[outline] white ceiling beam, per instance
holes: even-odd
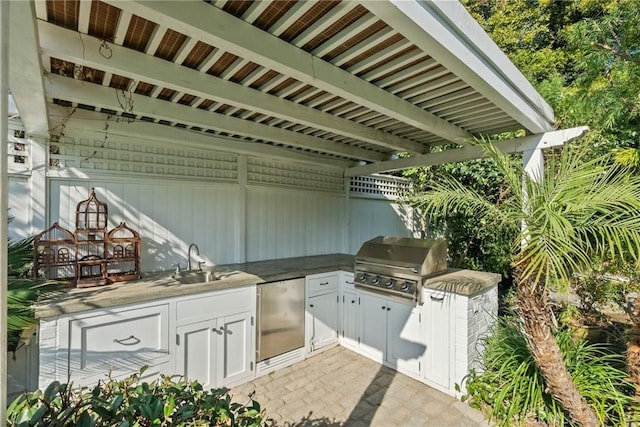
[[[410,47],[411,43],[405,39],[403,39],[393,44],[357,63],[348,68],[347,71],[353,74],[357,74],[385,60]],[[420,56],[424,56],[424,54],[418,54],[418,52],[411,52],[398,58],[413,58],[410,60],[417,60]]]
[[[229,66],[227,68],[224,72],[221,73],[220,78],[227,80],[233,76],[249,62],[248,60],[240,58],[236,58],[236,60]]]
[[[254,1],[250,7],[242,14],[242,19],[248,22],[252,23],[259,18],[262,13],[271,5],[271,1],[263,0],[261,1]]]
[[[553,110],[466,10],[461,3],[447,1],[435,2],[391,0],[389,1],[361,1],[361,4],[374,14],[385,17],[385,22],[422,50],[426,52],[449,70],[453,70],[463,80],[513,117],[533,134],[552,130],[554,119]]]
[[[46,0],[36,0],[34,1],[35,5],[35,11],[37,19],[47,21],[48,19]]]
[[[229,133],[264,139],[296,147],[315,150],[347,157],[380,160],[380,155],[366,150],[359,149],[318,138],[305,136],[221,114],[213,114],[209,112],[140,95],[132,94],[134,109],[134,114],[147,116],[174,122],[211,129],[217,129]],[[113,89],[86,83],[69,78],[55,75],[50,75],[46,83],[48,96],[109,109],[117,111],[122,111]]]
[[[145,50],[146,53],[150,55],[154,55],[168,28],[161,25],[157,25],[152,34]],[[120,6],[116,4],[112,6],[118,7]]]
[[[376,45],[386,42],[386,40],[394,34],[390,28],[386,27],[366,38],[331,60],[334,65],[340,66],[348,62],[372,48]]]
[[[125,141],[140,143],[140,140],[145,140],[149,143],[176,146],[177,140],[181,146],[198,149],[213,150],[276,159],[287,160],[316,165],[321,164],[342,169],[354,163],[349,161],[320,157],[316,155],[297,152],[265,144],[250,143],[227,137],[146,122],[141,121],[129,122],[122,120],[118,122],[112,119],[109,123],[109,136]],[[69,133],[78,132],[90,132],[104,137],[104,125],[107,115],[102,113],[78,110],[67,123],[65,128]],[[49,109],[52,121],[56,123],[68,116],[70,109],[49,103]]]
[[[175,56],[173,60],[176,64],[182,64],[189,54],[197,44],[198,40],[194,38],[188,38],[183,44],[178,51]]]
[[[198,71],[205,73],[222,57],[225,52],[222,49],[214,48],[198,67],[197,66]]]
[[[474,92],[477,92],[471,88],[465,83],[458,79],[451,81],[446,77],[442,79],[447,81],[443,85],[437,84],[437,89],[432,90],[409,98],[409,101],[420,105],[425,102],[429,101],[438,102],[438,98],[445,96],[464,89],[468,88]]]
[[[121,11],[119,19],[117,25],[114,37],[114,44],[122,45],[123,44],[132,18],[132,14],[126,11]]]
[[[394,73],[375,82],[376,85],[383,88],[393,85],[400,81],[415,75],[420,75],[427,70],[432,68],[437,65],[437,62],[431,58],[429,58],[400,71]],[[380,76],[391,72],[393,67],[391,66],[383,66],[384,71],[380,70],[375,70],[375,73],[379,73]],[[360,76],[364,79],[370,81],[375,79],[373,71]]]
[[[446,68],[442,67],[437,67],[437,68],[427,71],[409,79],[394,85],[386,88],[390,93],[398,94],[401,92],[408,91],[413,88],[416,90],[421,90],[421,86],[428,81],[435,80],[448,74],[452,75],[452,79],[455,77]]]
[[[370,175],[376,173],[405,169],[415,167],[436,165],[464,161],[487,157],[485,152],[479,145],[468,145],[462,148],[448,150],[441,152],[418,155],[411,157],[384,161],[363,166],[356,166],[349,168],[345,171],[345,176],[349,177],[354,176]],[[543,133],[525,137],[496,142],[494,146],[504,153],[516,153],[538,149],[545,149],[562,145],[584,134],[589,128],[585,126]]]
[[[314,2],[310,1],[298,1],[275,23],[269,28],[269,32],[278,37],[288,29],[292,24],[296,22],[306,13],[314,6]]]
[[[336,48],[336,46],[354,37],[379,20],[379,18],[370,14],[366,14],[353,23],[334,35],[311,52],[318,57],[322,57],[331,51]]]
[[[78,26],[78,31],[83,34],[88,34],[90,19],[92,0],[80,0],[79,3]]]
[[[229,0],[215,0],[214,2],[215,6],[221,9],[225,6],[228,1]]]
[[[9,87],[20,114],[21,120],[28,135],[40,137],[48,137],[49,130],[46,100],[43,79],[43,69],[39,49],[39,37],[36,24],[35,5],[29,1],[10,2],[9,13],[8,49],[9,75]]]
[[[103,86],[109,86],[112,78],[113,76],[113,74],[105,71],[102,83]]]
[[[357,4],[353,2],[340,2],[319,19],[309,26],[292,41],[292,44],[296,46],[301,47],[305,45],[319,34],[331,26],[341,18],[355,8]]]
[[[276,37],[270,37],[263,31],[220,10],[201,1],[172,2],[168,1],[135,1],[123,2],[115,0],[105,0],[105,2],[147,18],[161,25],[178,28],[196,38],[264,66],[367,107],[405,122],[411,125],[428,131],[448,140],[463,143],[472,136],[462,129],[435,116],[379,88]]]
[[[453,74],[449,73],[442,76],[443,77],[436,78],[428,82],[428,84],[420,85],[397,93],[395,94],[405,99],[412,99],[411,103],[416,103],[413,99],[420,95],[429,94],[434,91],[443,86],[459,81],[458,77]],[[435,75],[440,75],[439,71],[431,75],[432,78]],[[447,70],[442,68],[438,68],[438,70]]]
[[[265,114],[274,115],[286,120],[303,124],[311,127],[332,130],[336,129],[345,135],[387,148],[412,152],[420,152],[425,149],[420,145],[386,133],[369,129],[333,115],[311,110],[304,106],[285,101],[278,101],[273,96],[217,78],[203,74],[193,70],[119,46],[112,46],[114,55],[109,59],[102,57],[96,48],[100,41],[92,37],[86,37],[84,50],[75,39],[75,33],[52,24],[40,23],[42,34],[42,48],[44,52],[54,52],[60,59],[67,60],[153,84],[157,87],[150,96],[157,97],[163,87],[178,91],[172,100],[176,103],[180,98],[180,94],[187,93],[206,99],[216,99],[230,105]],[[328,108],[339,105],[345,100],[336,100],[336,104],[330,104]],[[288,88],[290,93],[303,85],[299,83],[295,88]],[[175,84],[182,81],[183,85]]]
[[[258,66],[248,75],[240,82],[243,86],[249,86],[255,82],[268,71],[264,67],[260,66]]]

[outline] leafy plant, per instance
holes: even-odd
[[[514,281],[517,291],[517,312],[523,323],[528,345],[550,391],[577,424],[588,426],[598,426],[596,413],[581,394],[570,376],[554,336],[554,325],[549,305],[549,289],[569,281],[574,272],[584,271],[594,258],[620,258],[635,262],[639,255],[637,249],[640,245],[640,177],[623,167],[614,164],[610,156],[592,156],[591,147],[584,145],[566,146],[562,151],[548,156],[544,172],[537,179],[526,174],[521,160],[501,153],[490,144],[484,144],[484,150],[494,162],[505,183],[505,190],[499,203],[454,178],[445,176],[431,183],[430,188],[414,200],[429,214],[441,216],[453,212],[474,213],[477,221],[486,221],[488,227],[498,227],[505,224],[526,224],[512,242],[512,260],[514,267]]]
[[[560,404],[547,392],[544,379],[528,346],[521,322],[513,316],[505,316],[496,323],[494,334],[486,339],[482,373],[471,373],[467,383],[467,397],[473,405],[486,409],[497,424],[502,426],[523,425],[529,422],[543,422],[554,426],[573,425]],[[561,330],[557,336],[558,345],[574,383],[596,413],[601,425],[627,425],[627,411],[631,408],[632,398],[628,395],[633,386],[627,381],[627,375],[620,367],[624,365],[624,359],[619,355],[609,353],[606,346],[588,344],[584,341],[575,339],[570,330]]]
[[[121,380],[111,378],[90,390],[86,388],[74,389],[71,384],[51,383],[44,391],[38,390],[32,393],[25,393],[13,401],[7,410],[8,426],[68,426],[91,427],[114,426],[216,426],[257,427],[270,425],[271,421],[266,419],[264,411],[251,393],[248,404],[234,402],[227,388],[204,390],[201,384],[196,381],[175,380],[175,377],[163,376],[150,383],[139,381],[146,367],[139,372]]]
[[[8,310],[7,315],[7,326],[8,348],[14,350],[18,347],[21,340],[27,342],[30,338],[29,330],[37,324],[33,306],[39,300],[55,294],[61,283],[55,281],[37,282],[29,277],[33,254],[33,240],[29,238],[17,242],[9,241],[8,246],[8,268],[7,301]],[[21,337],[26,330],[25,336]]]

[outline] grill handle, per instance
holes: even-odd
[[[377,267],[383,267],[395,269],[402,269],[407,270],[415,274],[417,274],[421,271],[416,267],[414,266],[408,267],[396,265],[381,263],[370,263],[362,262],[361,260],[361,264],[364,264],[373,265]],[[357,270],[357,265],[356,268]]]

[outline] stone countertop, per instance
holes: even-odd
[[[259,284],[302,277],[309,275],[340,270],[353,272],[354,256],[345,254],[332,254],[223,265],[207,269],[217,276],[217,280],[203,283],[181,284],[171,277],[174,272],[168,271],[143,274],[143,279],[90,288],[73,288],[65,291],[54,299],[44,302],[36,308],[36,317],[43,318],[135,303],[142,303],[154,300]],[[444,273],[425,280],[424,288],[445,291],[467,296],[472,296],[496,285],[501,279],[500,274],[450,268]]]
[[[224,265],[208,268],[219,279],[204,283],[181,284],[171,277],[173,272],[169,271],[150,273],[143,273],[143,279],[90,288],[73,288],[63,292],[54,299],[43,303],[36,308],[36,317],[43,318],[134,303],[141,303],[160,299],[207,292],[212,291],[303,277],[308,275],[339,270],[353,271],[354,256],[344,254],[331,254]]]
[[[449,292],[466,296],[473,296],[495,286],[501,281],[501,274],[461,269],[449,268],[445,273],[429,278],[425,279],[424,288]]]

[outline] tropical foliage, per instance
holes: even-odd
[[[69,384],[51,383],[44,391],[38,390],[32,393],[25,393],[14,400],[7,410],[8,426],[69,426],[90,427],[113,426],[212,426],[257,427],[270,425],[258,403],[251,394],[246,404],[233,401],[228,389],[224,388],[206,390],[196,381],[185,381],[163,376],[151,383],[144,382],[139,379],[146,368],[122,380],[111,379],[99,384],[93,390],[74,388]]]
[[[566,413],[556,400],[547,392],[545,382],[541,373],[528,346],[521,322],[515,316],[504,316],[496,323],[493,334],[486,339],[484,356],[482,366],[482,372],[471,374],[467,382],[467,397],[473,406],[486,408],[493,421],[504,426],[541,422],[552,425],[564,425],[569,422]],[[632,402],[629,392],[632,388],[623,369],[624,361],[623,356],[610,353],[607,347],[589,344],[584,341],[575,339],[570,330],[559,331],[557,338],[559,347],[572,378],[581,394],[585,396],[589,404],[595,409],[599,422],[604,425],[626,425]]]
[[[491,199],[452,176],[444,176],[430,183],[430,188],[412,201],[427,214],[442,217],[450,213],[462,212],[488,227],[498,229],[506,224],[525,224],[511,242],[511,259],[514,266],[514,281],[517,291],[517,312],[520,317],[530,350],[551,394],[579,425],[592,426],[599,424],[594,409],[580,393],[567,370],[561,351],[554,337],[555,330],[548,299],[548,289],[569,283],[573,273],[583,271],[596,258],[622,259],[630,256],[637,260],[640,244],[640,177],[613,162],[611,156],[604,155],[593,158],[588,146],[565,147],[561,152],[549,155],[543,176],[532,177],[526,174],[521,160],[502,154],[489,144],[484,144],[485,148],[505,184],[504,190],[498,199]]]

